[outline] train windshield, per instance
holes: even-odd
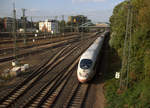
[[[92,60],[88,59],[82,59],[80,63],[80,68],[85,69],[89,69],[92,65]]]

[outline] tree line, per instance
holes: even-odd
[[[131,48],[130,67],[128,76],[129,81],[128,82],[128,88],[123,91],[119,92],[119,85],[118,83],[119,81],[113,78],[107,82],[105,87],[106,89],[106,96],[107,100],[108,108],[149,108],[150,106],[150,76],[150,4],[149,0],[130,0],[131,2],[131,10],[133,18],[132,19],[131,44]],[[124,1],[116,6],[113,11],[113,15],[110,17],[111,37],[109,43],[111,47],[112,48],[116,51],[122,62],[123,58],[123,54],[124,44],[126,32],[126,27],[128,11],[129,6],[127,1]],[[121,71],[121,62],[117,62],[117,64],[115,63],[110,64],[110,68],[114,68],[114,64],[119,66],[119,70],[116,71]],[[116,69],[110,69],[110,71],[111,71]]]

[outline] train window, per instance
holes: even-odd
[[[83,69],[87,69],[91,67],[92,63],[92,60],[88,59],[82,59],[80,63],[80,67]]]

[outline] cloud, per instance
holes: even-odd
[[[81,3],[86,2],[103,2],[107,0],[72,0],[73,3],[78,3],[83,2]]]
[[[39,9],[32,8],[30,9],[26,9],[29,10],[31,12],[39,12],[41,10]]]

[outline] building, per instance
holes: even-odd
[[[4,31],[7,32],[12,32],[13,22],[13,18],[9,17],[4,17],[3,21],[4,19]]]
[[[46,32],[51,32],[53,34],[54,33],[58,33],[59,32],[58,29],[58,21],[54,20],[46,20],[42,22],[39,22],[39,31]]]
[[[37,25],[39,24],[36,22],[31,22],[26,19],[28,18],[25,18],[25,24],[23,18],[21,17],[20,19],[16,19],[16,31],[20,31],[20,29],[24,29],[25,27],[26,31],[26,32],[35,31],[35,29],[38,29]],[[0,32],[12,32],[13,30],[14,18],[10,17],[3,17],[5,18],[0,18]]]
[[[82,24],[87,22],[91,20],[88,20],[86,16],[80,15],[76,15],[78,16],[69,16],[68,19],[68,23],[77,24],[81,25]]]
[[[0,32],[4,31],[4,23],[2,18],[0,18]]]
[[[5,17],[3,18],[4,26],[4,32],[12,32],[13,30],[13,28],[14,18],[9,17]],[[23,27],[23,23],[22,19],[16,19],[16,30],[17,30]]]
[[[67,21],[68,26],[74,27],[72,29],[72,31],[80,32],[83,31],[89,31],[88,28],[83,27],[85,28],[82,27],[81,29],[81,26],[87,23],[91,23],[91,19],[90,21],[86,16],[82,15],[79,15],[75,16],[69,16],[68,19],[68,23]]]

